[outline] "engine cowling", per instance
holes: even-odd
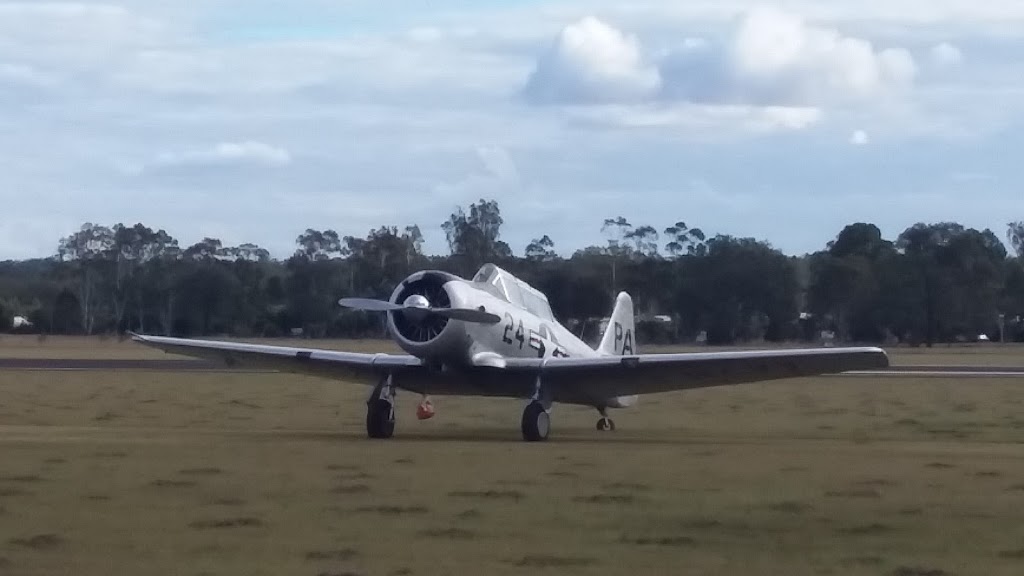
[[[402,349],[408,353],[419,357],[442,360],[447,357],[459,357],[464,354],[465,333],[460,323],[438,315],[428,314],[418,314],[413,311],[388,311],[387,320],[389,332]],[[460,277],[441,271],[421,271],[410,276],[401,282],[394,290],[389,301],[395,304],[417,307],[449,308],[453,307],[453,297],[445,285],[452,281],[462,281]]]

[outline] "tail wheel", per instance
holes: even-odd
[[[384,399],[377,399],[368,403],[367,416],[366,423],[367,433],[370,438],[389,438],[393,436],[395,425],[394,407],[392,402]]]
[[[524,440],[533,442],[547,440],[550,428],[550,421],[549,414],[539,402],[531,402],[524,410],[521,425],[522,433]]]
[[[599,431],[615,431],[615,426],[614,421],[610,418],[606,417],[602,417],[597,421],[596,428]]]

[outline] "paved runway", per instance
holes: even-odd
[[[854,371],[844,373],[836,376],[853,377],[918,377],[969,378],[1019,378],[1024,377],[1024,367],[998,367],[976,366],[893,366],[887,369],[877,370]]]
[[[275,372],[272,370],[230,368],[221,363],[200,360],[176,359],[149,360],[145,359],[50,359],[28,358],[0,358],[0,370],[41,371],[101,371],[120,370],[143,371],[253,372]],[[903,377],[1024,378],[1024,367],[950,366],[934,366],[908,365],[879,370],[857,371],[836,375],[844,377]]]
[[[260,371],[271,372],[270,370],[261,370],[230,368],[221,363],[200,360],[176,359],[149,360],[143,359],[51,359],[29,358],[0,358],[0,370],[43,371],[107,371],[111,370],[154,371],[203,371],[248,372]]]

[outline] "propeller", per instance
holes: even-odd
[[[344,307],[367,311],[396,312],[400,311],[412,320],[419,321],[433,315],[466,322],[484,324],[496,324],[502,319],[495,314],[476,309],[462,308],[432,308],[428,299],[420,294],[413,294],[406,299],[404,304],[397,304],[386,301],[363,298],[344,298],[338,301],[338,304]]]

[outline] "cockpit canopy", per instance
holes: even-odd
[[[474,284],[509,303],[522,308],[542,319],[549,320],[554,320],[548,301],[545,295],[517,277],[493,264],[488,263],[481,267],[472,280]]]

